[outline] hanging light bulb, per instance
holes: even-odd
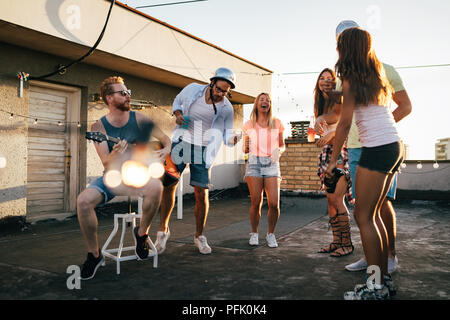
[[[423,166],[422,165],[420,162],[418,162],[417,167],[417,169],[422,169]]]
[[[14,115],[15,114],[11,113],[9,119],[13,119]]]
[[[81,125],[79,121],[78,120],[77,127],[80,128],[81,126]]]
[[[406,168],[407,166],[405,162],[404,161],[401,165],[401,168]]]
[[[62,122],[60,121],[58,121],[58,126],[62,126]]]
[[[38,119],[35,119],[34,122],[35,126],[38,122]]]
[[[436,169],[440,168],[439,167],[439,163],[438,165],[437,161],[433,164],[433,168]]]
[[[5,168],[7,163],[7,162],[6,158],[2,155],[0,155],[0,168]]]

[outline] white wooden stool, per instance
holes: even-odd
[[[116,261],[117,267],[117,274],[120,274],[120,262],[123,261],[136,260],[139,258],[134,254],[126,256],[122,256],[122,253],[126,251],[131,251],[135,252],[135,246],[124,247],[124,238],[126,231],[127,227],[130,228],[131,223],[131,230],[132,234],[136,224],[136,219],[142,219],[142,208],[143,198],[141,197],[138,198],[138,214],[131,212],[131,198],[128,196],[129,212],[125,214],[114,214],[114,228],[109,237],[105,243],[102,249],[102,254],[106,257],[110,258]],[[113,239],[117,232],[119,227],[119,219],[122,219],[122,231],[120,240],[119,244],[119,248],[108,249],[109,244]],[[153,243],[149,236],[149,242],[150,246],[149,257],[153,257],[153,267],[157,269],[158,254],[156,248]],[[134,234],[133,237],[134,240]],[[135,243],[136,246],[136,240]]]

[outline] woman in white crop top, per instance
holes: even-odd
[[[353,253],[354,249],[351,241],[350,228],[350,216],[344,201],[344,195],[351,204],[353,202],[352,191],[352,184],[350,176],[349,160],[347,148],[343,147],[338,160],[338,167],[344,170],[345,174],[337,182],[334,190],[328,189],[324,183],[324,175],[329,163],[333,149],[335,130],[337,123],[325,125],[325,131],[322,136],[316,143],[318,147],[323,147],[319,157],[317,174],[321,180],[321,189],[326,191],[328,205],[329,223],[331,227],[333,236],[332,242],[319,250],[319,253],[328,253],[333,257],[341,257]],[[334,71],[326,67],[319,75],[314,91],[314,114],[316,119],[336,108],[340,108],[340,101],[338,103],[327,94],[325,87],[327,81],[336,81],[336,77]]]
[[[388,108],[392,95],[392,89],[384,74],[383,66],[376,56],[372,46],[372,40],[369,33],[359,28],[351,28],[342,32],[338,38],[337,47],[339,58],[336,64],[336,70],[343,83],[343,101],[340,119],[335,135],[334,148],[326,174],[329,178],[333,176],[340,151],[348,135],[354,113],[363,148],[356,172],[355,187],[356,200],[354,212],[355,219],[360,230],[362,244],[369,268],[375,271],[375,277],[369,277],[364,285],[357,290],[348,292],[344,295],[344,299],[389,299],[389,291],[385,283],[392,287],[392,279],[388,273],[388,240],[386,229],[380,216],[380,209],[388,191],[392,178],[403,160],[403,145],[397,132],[392,115]]]

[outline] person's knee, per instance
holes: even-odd
[[[268,203],[268,207],[269,211],[273,212],[274,211],[279,211],[279,202],[275,201],[269,201]]]
[[[254,208],[258,208],[262,206],[262,197],[260,196],[251,196],[251,207]]]
[[[95,206],[95,204],[85,191],[79,194],[79,195],[77,198],[77,206],[78,210],[77,211],[79,215],[82,214],[88,214]]]
[[[384,216],[394,216],[395,214],[395,212],[392,205],[391,201],[386,198],[383,202],[381,206],[380,211],[383,217]]]
[[[341,200],[342,203],[342,199],[338,199],[340,198],[334,193],[328,193],[327,196],[328,204],[334,208],[337,209]]]
[[[160,180],[158,179],[151,179],[149,182],[145,191],[144,197],[149,197],[157,199],[160,199],[162,195],[163,191],[163,186]]]
[[[374,224],[375,223],[374,219],[375,218],[370,215],[366,213],[359,209],[360,208],[355,207],[354,212],[354,218],[356,223],[359,228],[366,226],[370,224]]]

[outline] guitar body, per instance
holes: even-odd
[[[113,169],[117,170],[119,165],[128,160],[132,159],[140,162],[145,163],[154,151],[161,150],[163,147],[159,141],[152,141],[148,144],[142,145],[136,145],[131,148],[133,151],[132,153],[129,148],[124,154],[120,154],[115,157],[118,158],[111,161],[111,167],[105,169],[107,171]],[[180,174],[175,164],[172,159],[169,153],[163,164],[165,172],[161,178],[164,187],[174,186],[180,180]],[[118,143],[119,139],[108,136],[100,132],[86,132],[85,138],[99,143],[106,141],[110,141],[114,143]]]
[[[169,154],[166,158],[163,164],[164,166],[165,172],[161,179],[162,182],[164,187],[167,187],[175,185],[179,181],[180,177],[180,174],[177,167],[173,161],[171,155]],[[163,148],[162,144],[158,141],[152,141],[150,143],[154,149],[155,150],[159,150]]]

